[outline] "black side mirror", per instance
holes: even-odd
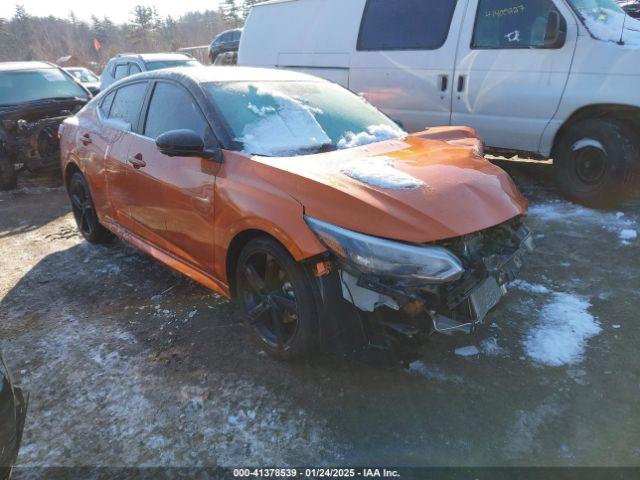
[[[179,129],[166,132],[158,136],[156,140],[156,146],[161,153],[170,157],[199,157],[212,159],[218,162],[222,162],[222,152],[220,148],[209,149],[205,149],[204,142],[201,136],[191,130],[185,129]]]
[[[564,44],[566,40],[567,27],[566,22],[559,12],[551,10],[548,17],[546,33],[545,32],[544,47],[547,48],[561,48]]]

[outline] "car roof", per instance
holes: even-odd
[[[59,67],[52,64],[46,62],[30,61],[25,61],[23,62],[0,62],[0,71],[20,71],[24,70],[47,69],[54,69]]]
[[[188,60],[194,58],[184,53],[144,53],[140,54],[132,53],[124,53],[126,54],[121,54],[113,59],[118,59],[135,58],[140,59],[144,61],[154,61],[177,60]]]
[[[198,83],[221,82],[256,81],[294,81],[319,82],[326,83],[327,81],[323,79],[309,75],[288,70],[263,68],[219,66],[204,66],[200,67],[182,67],[159,70],[135,75],[136,78],[146,77],[161,78],[186,78]]]

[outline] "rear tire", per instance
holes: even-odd
[[[283,246],[273,239],[266,237],[260,237],[252,240],[245,246],[240,255],[236,266],[235,285],[236,298],[246,321],[253,329],[260,344],[272,356],[280,360],[290,361],[308,357],[316,350],[318,314],[315,303],[314,286],[309,275],[300,264],[295,261]]]
[[[4,151],[0,150],[0,190],[14,190],[17,186],[17,173],[12,162],[9,157]]]
[[[110,242],[113,238],[113,234],[103,227],[99,222],[88,184],[85,178],[79,171],[73,174],[69,183],[69,196],[71,201],[73,213],[79,230],[82,235],[89,243],[96,244],[101,244]]]
[[[571,125],[562,136],[554,150],[554,175],[556,182],[563,193],[573,200],[588,206],[601,207],[612,206],[629,196],[636,185],[640,168],[640,138],[633,129],[623,122],[613,119],[601,118],[603,119],[586,119]]]

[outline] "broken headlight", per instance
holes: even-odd
[[[363,273],[392,277],[405,280],[439,284],[454,281],[460,278],[464,271],[460,260],[447,249],[433,246],[416,246],[379,238],[355,232],[318,220],[309,217],[305,217],[307,224],[329,250],[341,259],[347,262]]]

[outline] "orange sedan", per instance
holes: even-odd
[[[236,299],[258,338],[270,353],[284,360],[304,356],[328,338],[349,337],[350,349],[388,347],[399,338],[414,340],[434,333],[471,332],[506,293],[505,284],[514,279],[531,244],[531,234],[521,219],[528,205],[507,174],[483,158],[482,145],[472,129],[452,127],[407,134],[387,116],[344,88],[308,75],[276,70],[217,67],[207,67],[149,72],[124,79],[103,92],[60,128],[63,173],[80,233],[91,243],[107,242],[116,235],[219,294]]]

